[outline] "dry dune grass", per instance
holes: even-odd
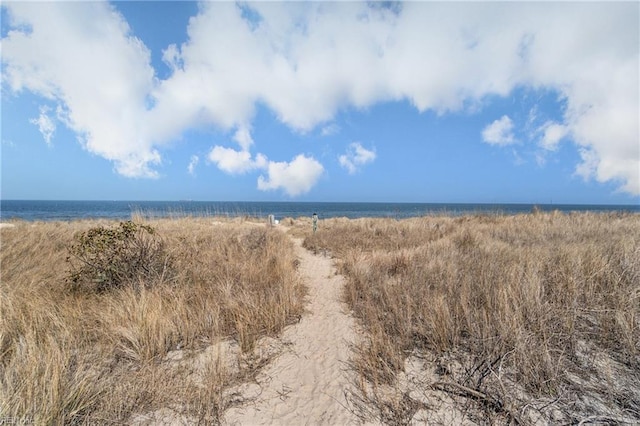
[[[95,221],[36,223],[16,222],[14,227],[1,229],[0,338],[0,418],[39,424],[118,424],[135,421],[136,415],[166,408],[196,423],[216,423],[229,401],[224,394],[224,387],[253,373],[256,361],[249,356],[258,336],[277,333],[301,313],[304,289],[296,272],[296,261],[291,241],[282,233],[240,220],[225,220],[225,227],[210,218],[182,218],[148,221],[161,237],[175,273],[168,280],[160,276],[153,285],[127,286],[100,293],[72,290],[66,279],[69,275],[68,250],[75,235],[97,226],[116,226],[115,222]],[[204,363],[170,362],[167,357],[181,348],[186,358],[202,353],[204,349],[229,338],[234,338],[245,354],[240,368],[229,368],[222,353]]]
[[[399,424],[419,419],[431,424],[472,422],[557,423],[640,421],[640,216],[631,214],[563,214],[558,212],[511,216],[426,217],[399,221],[390,219],[322,220],[318,233],[311,235],[307,224],[297,223],[297,233],[306,233],[305,248],[330,251],[338,260],[339,269],[347,278],[346,299],[368,334],[352,364],[360,373],[361,400],[374,404],[362,404],[363,412],[385,422]],[[443,406],[456,411],[459,415],[437,415]]]

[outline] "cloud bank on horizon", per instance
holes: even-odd
[[[66,2],[34,3],[3,2],[10,16],[10,30],[2,40],[3,84],[15,94],[27,89],[56,107],[43,106],[32,120],[48,143],[60,123],[75,132],[85,150],[114,162],[116,172],[126,177],[157,177],[163,149],[193,127],[214,126],[232,135],[233,146],[212,146],[205,161],[232,175],[256,173],[258,190],[281,190],[292,197],[311,191],[326,170],[319,160],[302,152],[288,162],[255,151],[259,144],[251,136],[257,105],[264,105],[292,131],[303,133],[319,128],[325,133],[340,131],[332,122],[346,108],[366,108],[384,102],[409,101],[419,113],[431,110],[441,115],[483,108],[489,96],[505,97],[520,86],[555,91],[563,103],[562,120],[538,123],[528,133],[541,150],[552,153],[563,139],[576,145],[581,159],[574,171],[585,179],[616,183],[622,192],[640,195],[639,64],[638,3],[487,3],[267,2],[254,3],[200,2],[198,14],[189,20],[186,43],[166,45],[162,57],[172,72],[162,80],[152,65],[150,51],[135,35],[116,6],[106,2]],[[514,135],[514,121],[507,114],[486,125],[480,138],[497,147],[521,143]],[[337,160],[350,175],[376,160],[376,149],[354,141]],[[191,175],[200,158],[194,154],[188,168]]]

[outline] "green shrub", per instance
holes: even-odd
[[[69,256],[67,260],[71,263],[72,269],[69,279],[74,290],[86,290],[100,292],[124,286],[148,287],[171,278],[173,274],[171,270],[170,259],[166,253],[163,241],[157,234],[154,228],[150,226],[127,221],[121,222],[117,228],[107,228],[103,226],[95,227],[78,235],[69,250]]]

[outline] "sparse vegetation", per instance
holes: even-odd
[[[305,247],[311,250],[332,252],[348,282],[345,297],[367,334],[352,365],[361,374],[360,397],[364,411],[389,424],[405,424],[416,418],[432,424],[471,421],[483,423],[578,423],[583,420],[614,422],[640,422],[640,216],[631,214],[538,214],[506,216],[427,217],[397,221],[389,219],[324,220],[315,236],[306,229]],[[436,409],[444,404],[454,408],[459,415],[438,416]]]
[[[195,423],[217,423],[223,410],[235,401],[223,392],[228,385],[248,378],[264,360],[253,358],[251,350],[259,336],[276,334],[303,311],[303,287],[295,270],[296,261],[291,242],[283,233],[243,221],[228,220],[223,226],[211,218],[184,218],[139,224],[96,221],[33,223],[17,222],[15,227],[1,229],[0,338],[0,418],[36,424],[118,424],[135,422],[148,414],[163,409],[163,417],[182,416]],[[66,283],[70,273],[83,287],[77,288]],[[73,255],[74,268],[66,260],[70,246]],[[139,258],[147,262],[144,267],[135,263]]]
[[[74,242],[69,249],[70,256],[66,259],[71,263],[72,270],[69,280],[75,290],[83,289],[100,292],[124,286],[131,286],[136,287],[143,286],[150,287],[156,283],[169,281],[172,275],[171,260],[166,254],[164,248],[164,243],[152,226],[129,221],[121,222],[116,227],[97,226],[77,235]]]

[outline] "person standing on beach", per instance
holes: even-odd
[[[314,212],[312,216],[312,221],[313,231],[314,235],[317,229],[318,216],[317,213]]]

